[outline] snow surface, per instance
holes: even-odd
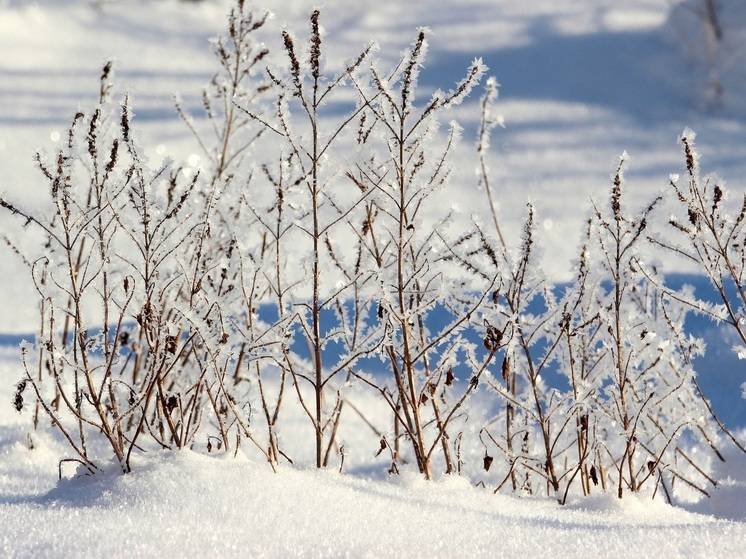
[[[281,465],[276,474],[254,453],[214,456],[191,451],[139,454],[133,463],[134,473],[123,476],[113,463],[95,478],[76,472],[74,465],[63,465],[63,479],[57,483],[58,459],[68,454],[62,440],[42,424],[40,431],[29,432],[31,405],[20,415],[8,406],[0,406],[0,556],[7,557],[357,557],[537,557],[622,557],[634,548],[636,557],[743,557],[746,534],[745,482],[746,462],[742,455],[729,456],[724,481],[708,501],[689,506],[695,513],[643,497],[627,497],[621,502],[611,494],[573,500],[563,507],[548,498],[521,498],[493,494],[489,478],[484,488],[472,486],[466,477],[446,476],[429,483],[410,470],[400,476],[386,477],[386,458],[375,458],[370,439],[350,416],[345,419],[340,438],[359,462],[347,461],[342,475],[333,468],[318,472],[302,464],[311,464],[312,437],[298,405],[285,407],[283,444],[300,466]],[[4,351],[0,360],[1,378],[10,378],[17,370],[12,353]],[[353,394],[363,412],[373,417],[375,399]],[[9,402],[13,386],[6,382],[0,388],[0,400]],[[470,456],[466,463],[480,463],[479,457]]]
[[[395,482],[368,481],[332,473],[283,469],[275,475],[264,465],[241,459],[217,459],[188,452],[164,452],[138,465],[138,474],[92,480],[81,478],[65,482],[46,495],[21,497],[0,508],[0,551],[4,556],[35,557],[201,556],[282,557],[550,557],[621,557],[633,550],[636,557],[742,557],[746,524],[733,524],[629,498],[619,505],[612,496],[564,509],[546,500],[522,500],[472,488],[460,478],[431,483],[405,477]]]

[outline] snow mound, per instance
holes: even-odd
[[[547,499],[517,499],[470,487],[464,480],[448,478],[430,484],[406,475],[390,481],[374,481],[328,472],[281,469],[276,475],[265,465],[242,458],[215,458],[186,451],[156,453],[140,459],[134,474],[121,476],[113,466],[95,478],[80,476],[64,480],[44,496],[0,500],[0,555],[17,557],[138,556],[176,556],[327,557],[440,556],[497,557],[524,556],[553,558],[619,556],[634,548],[638,557],[716,556],[720,558],[742,556],[746,524],[723,522],[663,505],[627,499],[621,505],[613,498],[589,500],[564,508]]]

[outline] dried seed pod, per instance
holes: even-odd
[[[698,214],[696,210],[694,208],[690,207],[688,210],[688,216],[690,223],[694,226],[696,226],[698,222]]]
[[[26,387],[27,381],[24,379],[17,383],[15,392],[13,400],[13,405],[17,412],[21,412],[24,404],[23,393]]]
[[[312,32],[311,32],[309,64],[311,68],[311,73],[315,80],[318,80],[320,76],[321,41],[321,35],[319,25],[319,19],[320,13],[318,9],[313,11],[310,19],[311,23]]]
[[[485,471],[489,471],[494,459],[493,457],[487,454],[485,454],[483,458],[483,467]]]
[[[447,386],[451,386],[454,382],[455,381],[455,377],[452,366],[447,370],[445,384]]]
[[[301,96],[302,90],[300,64],[296,56],[294,41],[288,32],[283,31],[282,34],[285,50],[290,63],[290,68],[293,85],[294,86],[293,93],[294,96]]]
[[[175,354],[176,352],[176,347],[177,345],[176,340],[176,336],[168,335],[170,336],[166,336],[165,348],[168,353]]]
[[[170,395],[172,396],[169,396],[166,402],[166,407],[169,414],[178,406],[178,401],[176,396],[174,395]]]
[[[591,467],[589,473],[591,480],[594,484],[596,486],[597,486],[599,482],[596,469],[594,465],[591,465]]]
[[[511,364],[509,356],[505,356],[502,363],[502,376],[503,380],[507,382],[509,380],[511,372]]]
[[[386,449],[387,445],[386,441],[383,437],[380,440],[380,445],[375,455],[376,457],[378,456]]]
[[[491,325],[485,320],[486,332],[484,343],[485,348],[491,351],[496,351],[499,349],[503,336],[503,332],[496,328]]]
[[[713,211],[716,209],[723,198],[723,192],[720,186],[719,185],[715,185],[713,195]]]

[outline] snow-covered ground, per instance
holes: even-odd
[[[405,477],[392,482],[370,481],[333,473],[283,469],[275,475],[265,466],[240,459],[216,459],[187,452],[176,454],[166,452],[141,465],[137,475],[105,477],[93,483],[83,480],[65,482],[43,497],[17,497],[16,504],[0,508],[3,532],[0,536],[0,552],[5,556],[41,557],[200,556],[239,557],[528,557],[545,558],[578,557],[623,557],[633,548],[637,557],[742,557],[746,525],[715,520],[657,504],[630,499],[618,504],[611,495],[560,510],[558,504],[542,500],[521,500],[470,487],[462,478],[430,483]]]
[[[696,513],[642,497],[619,500],[611,494],[575,500],[562,507],[553,500],[494,495],[490,487],[473,487],[466,477],[447,476],[428,483],[411,471],[387,479],[385,458],[375,459],[373,448],[360,448],[364,441],[342,439],[362,463],[349,462],[341,475],[334,469],[319,472],[305,466],[281,466],[276,474],[254,454],[216,457],[191,451],[151,453],[137,457],[134,474],[122,476],[115,465],[95,479],[74,475],[74,465],[63,465],[65,479],[57,483],[58,456],[66,453],[64,442],[43,430],[29,435],[29,414],[19,415],[8,406],[0,407],[0,554],[4,557],[392,557],[528,557],[561,559],[567,557],[624,557],[633,549],[636,557],[699,557],[742,558],[746,539],[745,481],[741,481],[746,462],[734,453],[729,461],[731,479],[724,475],[725,489],[707,502],[690,508]],[[295,458],[311,447],[311,432],[303,429],[302,412],[295,406],[285,424],[292,439],[282,442]],[[376,405],[371,397],[354,400],[366,414]],[[0,371],[4,378],[13,373],[6,351]],[[1,400],[10,401],[11,389],[5,384],[0,391]]]
[[[408,476],[386,480],[384,459],[347,463],[344,474],[283,467],[277,475],[254,457],[218,459],[189,452],[144,458],[133,476],[57,480],[57,462],[65,447],[51,433],[33,433],[33,451],[28,449],[29,414],[17,415],[8,403],[19,374],[15,350],[5,348],[0,355],[0,453],[0,556],[175,556],[476,556],[589,557],[634,555],[641,557],[743,557],[746,553],[746,490],[743,460],[730,460],[719,492],[693,509],[738,521],[734,523],[648,501],[597,498],[563,508],[551,501],[496,496],[461,479],[447,479],[428,484]],[[677,136],[686,125],[696,129],[705,169],[716,171],[739,193],[746,182],[746,115],[741,111],[743,90],[726,88],[725,109],[706,111],[701,100],[701,77],[677,47],[682,31],[667,24],[669,3],[662,0],[539,0],[379,1],[374,3],[328,0],[320,3],[330,66],[337,66],[372,38],[381,44],[381,56],[390,63],[413,38],[418,25],[432,28],[431,55],[421,77],[425,88],[450,87],[474,56],[481,56],[502,85],[499,105],[507,126],[495,132],[491,165],[506,230],[516,231],[527,198],[536,202],[545,235],[542,242],[552,277],[567,279],[590,196],[606,197],[610,173],[623,149],[632,155],[628,186],[646,200],[664,187],[668,174],[682,168]],[[200,91],[215,69],[207,40],[221,31],[228,3],[125,0],[106,2],[0,0],[0,190],[29,204],[44,197],[32,159],[35,149],[53,149],[78,106],[87,106],[95,99],[99,69],[108,57],[116,60],[117,90],[131,92],[138,138],[154,161],[170,156],[186,160],[199,151],[172,107],[172,93],[180,93],[188,109],[198,113]],[[20,262],[9,250],[0,250],[0,337],[32,333],[36,328],[32,289]],[[482,196],[475,194],[473,135],[478,114],[473,101],[454,114],[466,129],[456,160],[465,160],[443,202],[486,218]],[[305,33],[311,1],[256,2],[276,14],[263,38],[271,49],[279,52],[282,26]],[[746,424],[746,407],[732,388],[744,381],[743,366],[731,359],[712,373],[718,382],[702,383],[728,393],[719,400],[732,425]],[[309,448],[311,434],[298,412],[293,445],[296,458]],[[0,213],[0,233],[18,237],[17,223]],[[375,449],[358,449],[357,456],[373,456]],[[377,405],[361,396],[360,407]]]

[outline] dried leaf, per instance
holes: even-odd
[[[596,486],[597,486],[599,482],[596,469],[594,465],[592,465],[589,472],[591,480],[594,484]]]
[[[503,380],[507,382],[510,377],[511,371],[511,364],[509,356],[505,356],[502,363],[502,376]]]
[[[170,336],[166,336],[166,339],[165,348],[168,353],[175,354],[176,352],[176,336],[168,335]]]

